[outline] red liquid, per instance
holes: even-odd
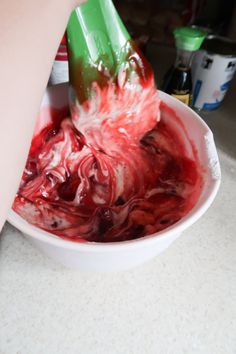
[[[113,242],[138,238],[164,229],[181,219],[195,204],[199,196],[202,181],[200,169],[194,147],[192,147],[194,160],[188,158],[182,141],[171,127],[160,120],[160,101],[157,95],[152,74],[143,58],[133,48],[129,54],[128,67],[119,73],[115,81],[108,80],[101,85],[92,84],[93,94],[90,100],[79,98],[81,103],[73,106],[71,119],[54,112],[52,119],[33,139],[26,167],[18,193],[14,203],[14,210],[30,223],[66,239],[77,241]],[[161,102],[161,110],[169,109]]]

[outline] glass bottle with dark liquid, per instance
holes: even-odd
[[[183,27],[177,29],[174,31],[175,41],[177,52],[176,60],[174,66],[169,69],[164,78],[163,83],[161,87],[162,90],[167,93],[178,99],[191,107],[192,89],[191,62],[194,52],[199,49],[205,37],[205,32],[194,28]]]

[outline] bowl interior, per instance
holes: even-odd
[[[204,170],[203,176],[204,180],[203,187],[198,201],[192,210],[183,218],[179,222],[160,232],[138,239],[114,243],[105,243],[105,244],[86,242],[80,243],[64,240],[56,236],[31,225],[12,210],[10,212],[7,220],[21,231],[44,242],[56,244],[62,247],[69,248],[94,248],[95,245],[103,248],[131,246],[135,244],[142,244],[142,242],[153,242],[154,236],[158,235],[158,238],[165,237],[174,233],[179,233],[183,231],[192,224],[203,214],[213,201],[219,187],[221,175],[218,157],[212,133],[209,128],[195,112],[179,101],[163,92],[159,91],[160,98],[171,110],[163,108],[161,112],[162,119],[172,125],[173,129],[176,130],[184,144],[188,157],[193,158],[197,155],[200,163]],[[47,89],[42,102],[41,109],[35,128],[35,134],[39,132],[51,119],[49,107],[53,107],[56,109],[62,109],[68,105],[68,87],[65,83]]]

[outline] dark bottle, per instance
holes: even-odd
[[[176,60],[174,66],[169,69],[164,78],[161,88],[163,91],[173,96],[191,107],[192,89],[191,64],[192,57],[194,52],[199,49],[205,37],[205,32],[194,28],[183,27],[175,30],[174,33],[177,52]]]

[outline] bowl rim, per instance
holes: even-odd
[[[136,239],[125,241],[101,243],[102,242],[87,242],[89,241],[80,242],[64,239],[51,233],[32,225],[25,220],[14,211],[11,209],[7,217],[7,221],[21,231],[29,236],[33,239],[62,248],[76,250],[82,252],[93,251],[91,252],[110,251],[117,251],[125,249],[137,248],[153,244],[159,241],[167,241],[173,239],[173,235],[178,235],[184,231],[201,217],[210,206],[215,198],[219,188],[221,180],[220,169],[218,165],[219,173],[217,177],[212,178],[211,184],[207,191],[206,195],[203,201],[198,201],[191,211],[176,223],[161,231]],[[212,134],[211,130],[198,114],[190,108],[175,98],[159,90],[158,90],[160,97],[169,102],[174,100],[176,106],[178,106],[188,110],[192,117],[197,120],[200,125],[204,128],[206,134]],[[217,160],[219,165],[218,156],[216,153]]]

